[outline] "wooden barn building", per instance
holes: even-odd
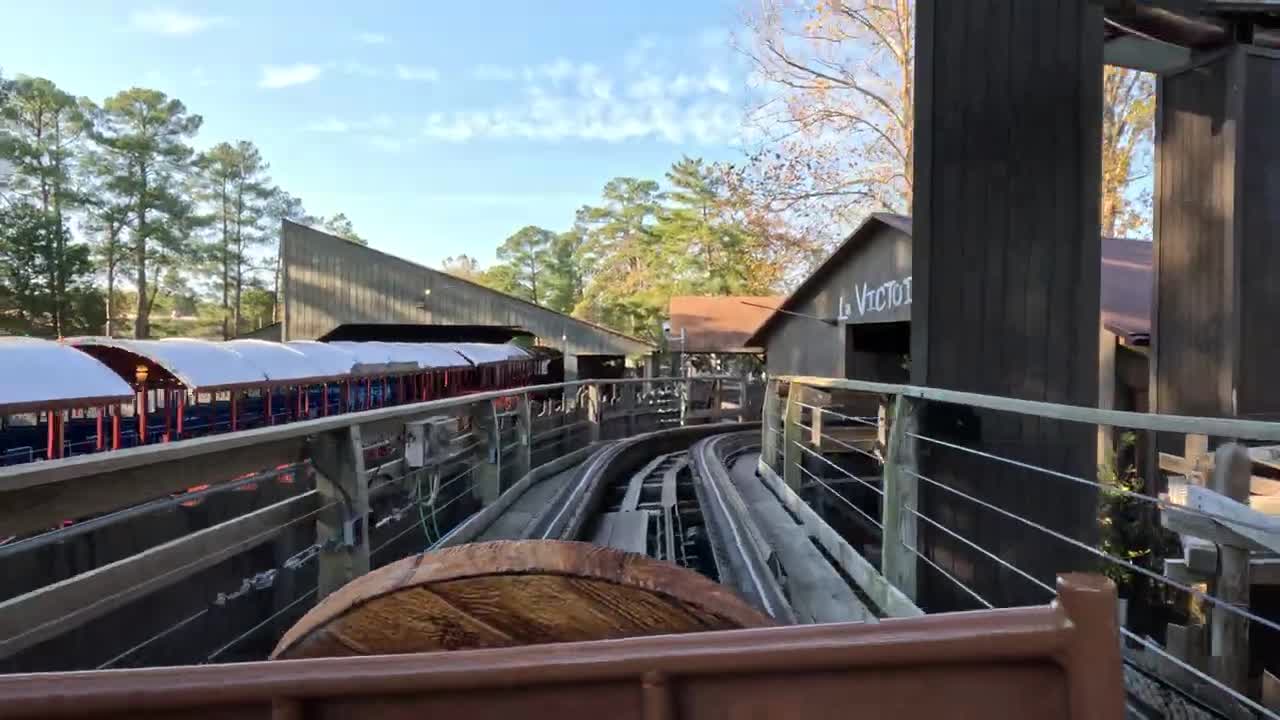
[[[650,355],[656,349],[650,343],[439,271],[288,221],[283,224],[280,243],[283,309],[280,336],[285,340],[333,338],[352,339],[438,340],[443,339],[500,342],[519,335],[533,335],[534,343],[563,352],[565,379],[621,376],[627,359]],[[441,332],[453,333],[454,337],[442,338]]]
[[[910,382],[912,293],[912,219],[899,215],[879,213],[871,215],[812,273],[743,341],[746,346],[764,348],[767,371],[772,375],[806,375],[904,383]],[[1151,335],[1151,307],[1153,287],[1152,243],[1139,240],[1101,238],[1100,326],[1103,331],[1102,353],[1104,365],[1109,351],[1114,388],[1109,406],[1119,409],[1147,411],[1148,351]]]
[[[914,365],[928,359],[913,356],[913,308],[927,288],[913,285],[913,227],[910,217],[875,213],[856,229],[745,341],[748,346],[764,347],[769,375],[807,375],[912,384]],[[1100,243],[1100,314],[1091,323],[1100,338],[1099,367],[1096,383],[1101,405],[1146,412],[1148,403],[1148,352],[1153,282],[1151,242],[1103,238]],[[928,446],[920,448],[923,471],[947,485],[1033,519],[1072,537],[1091,537],[1095,532],[1096,497],[1073,484],[1054,481],[947,448]],[[1059,431],[1065,440],[1037,445],[1024,441],[1016,418],[967,413],[951,406],[930,403],[921,422],[927,434],[960,446],[1015,456],[1023,460],[1082,474],[1096,466],[1091,427],[1079,426]],[[1033,601],[1036,587],[975,555],[952,538],[922,526],[919,542],[930,560],[989,598],[1012,604]],[[961,527],[968,538],[987,548],[1043,548],[1025,526],[926,487],[921,492],[921,510],[928,518],[948,518],[948,525]],[[971,601],[958,592],[953,581],[921,565],[921,602],[936,609],[962,609]],[[1048,579],[1057,571],[1089,567],[1090,557],[1069,547],[1018,558],[1018,564]],[[878,402],[873,396],[850,396],[837,401],[843,413],[875,416]],[[981,322],[981,284],[969,289],[967,323]],[[878,469],[851,455],[854,474],[875,474]],[[804,459],[809,471],[831,475],[830,466]],[[953,344],[928,344],[931,353],[955,353]],[[1147,443],[1142,439],[1125,460],[1144,456]],[[1098,452],[1109,452],[1113,446],[1108,439],[1098,445]],[[994,358],[989,362],[1010,364],[1016,360]]]

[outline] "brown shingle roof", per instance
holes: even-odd
[[[687,352],[741,352],[759,349],[747,347],[746,341],[756,328],[783,302],[784,298],[776,296],[676,296],[670,300],[670,348],[675,351],[681,351],[681,333],[684,332],[683,350]]]

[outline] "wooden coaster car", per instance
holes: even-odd
[[[354,656],[502,647],[769,626],[775,623],[727,588],[695,572],[644,556],[579,542],[529,540],[469,544],[409,557],[358,578],[320,602],[285,634],[270,657],[276,659]]]

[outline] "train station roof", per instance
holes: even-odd
[[[23,337],[1,337],[0,342],[0,416],[62,407],[89,407],[123,401],[132,397],[133,389],[121,377],[88,355],[68,345],[54,341]]]
[[[267,384],[271,381],[264,370],[224,343],[184,338],[171,338],[156,340],[142,340],[100,337],[71,337],[68,342],[94,356],[124,377],[132,377],[134,363],[128,356],[144,359],[165,371],[187,388],[210,391]]]
[[[471,367],[470,361],[447,345],[426,343],[358,342],[339,341],[327,344],[351,352],[356,362],[351,371],[357,374],[366,374],[370,372],[405,373],[436,368],[448,368]]]

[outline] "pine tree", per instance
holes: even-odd
[[[32,204],[19,202],[0,209],[0,325],[6,332],[51,337],[95,331],[102,321],[102,300],[92,286],[92,266],[87,245],[70,243],[68,230],[60,225],[55,214]]]
[[[569,313],[582,300],[584,289],[583,253],[586,241],[585,231],[581,228],[576,227],[569,231],[560,233],[552,240],[545,262],[545,306],[562,313]]]
[[[573,314],[634,334],[655,339],[660,336],[661,319],[669,292],[663,289],[671,281],[670,260],[653,228],[661,196],[657,182],[633,178],[615,178],[607,183],[603,191],[603,205],[585,207],[578,211],[577,222],[587,232],[582,256],[592,275]]]
[[[499,247],[496,253],[499,260],[510,268],[516,295],[537,304],[545,297],[545,285],[541,289],[538,284],[545,279],[545,268],[549,246],[555,237],[555,233],[535,226],[525,226],[509,237]]]
[[[211,209],[213,224],[219,229],[217,245],[214,251],[221,272],[220,283],[223,317],[223,336],[225,340],[241,332],[242,299],[247,270],[251,267],[250,249],[269,243],[269,230],[262,226],[271,213],[272,190],[266,172],[268,168],[257,148],[249,141],[240,141],[234,144],[220,143],[199,156],[195,162],[200,174],[201,197]]]
[[[37,204],[43,212],[51,216],[58,229],[52,236],[55,245],[52,252],[59,257],[68,252],[67,241],[71,237],[64,214],[79,201],[73,189],[72,177],[78,146],[87,129],[87,120],[79,101],[45,78],[20,77],[8,86],[6,103],[0,108],[0,156],[12,166],[10,186],[17,194]],[[52,267],[52,314],[55,331],[61,335],[66,305],[67,279],[60,275],[65,263],[55,262]]]
[[[130,206],[132,249],[137,299],[134,327],[134,337],[148,338],[151,303],[156,291],[149,283],[149,263],[174,261],[190,251],[182,246],[191,236],[194,215],[182,198],[182,178],[188,171],[192,150],[184,141],[194,136],[202,122],[202,117],[189,113],[181,102],[155,90],[132,88],[105,100],[100,126],[95,131],[93,139],[116,158],[108,184]]]

